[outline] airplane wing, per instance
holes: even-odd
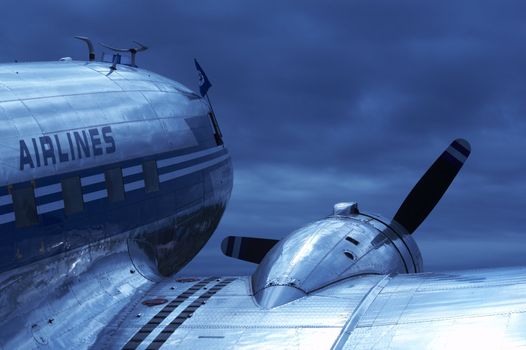
[[[270,309],[259,307],[252,294],[250,277],[215,277],[177,282],[168,280],[155,285],[143,295],[142,300],[161,297],[167,300],[165,304],[149,307],[141,303],[131,304],[120,313],[118,326],[108,327],[101,333],[94,348],[129,349],[266,349],[476,349],[507,349],[526,348],[526,268],[499,269],[443,273],[427,273],[408,275],[368,275],[344,280],[286,304]]]
[[[450,348],[505,349],[526,347],[526,268],[519,268],[443,273],[422,273],[422,258],[412,234],[442,197],[469,155],[470,147],[468,141],[457,139],[442,153],[411,191],[392,220],[360,212],[356,203],[337,203],[333,215],[305,226],[278,241],[261,238],[230,236],[223,241],[222,248],[225,255],[259,264],[251,277],[214,277],[191,280],[160,282],[154,290],[145,292],[146,302],[131,304],[120,313],[118,326],[107,327],[99,336],[94,348],[143,349],[175,348],[182,349],[255,349],[268,348],[291,349],[438,349]],[[148,307],[160,299],[163,305]]]

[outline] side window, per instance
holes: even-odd
[[[108,195],[109,202],[116,202],[124,200],[124,189],[122,173],[122,168],[116,168],[105,171],[105,178]]]
[[[150,192],[154,192],[159,190],[159,180],[157,170],[157,165],[155,160],[150,160],[152,161],[147,161],[143,163],[142,168],[143,166],[143,170],[145,185],[145,191],[149,193]]]
[[[62,190],[64,202],[64,208],[66,214],[73,214],[82,211],[84,206],[83,202],[82,189],[81,187],[80,176],[63,179],[61,181]]]
[[[36,206],[34,190],[33,186],[29,186],[22,188],[12,189],[11,192],[13,200],[13,204],[15,215],[16,227],[28,227],[33,225],[38,224],[38,216]]]

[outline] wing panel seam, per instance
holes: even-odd
[[[390,281],[393,277],[390,275],[386,275],[373,287],[369,291],[363,298],[360,302],[358,306],[344,326],[341,332],[331,348],[331,350],[342,350],[349,337],[352,333],[358,324],[361,318],[367,311],[372,304],[383,289]]]

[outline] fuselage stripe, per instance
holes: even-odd
[[[93,175],[85,177],[81,177],[81,184],[83,187],[86,186],[98,183],[104,182],[105,180],[104,174],[96,174],[94,175]]]
[[[35,197],[40,197],[56,193],[61,192],[62,188],[60,183],[56,183],[58,184],[54,184],[35,188]]]
[[[128,168],[123,168],[122,171],[123,177],[129,176],[142,173],[142,166],[140,165],[135,165],[137,166],[126,167]]]
[[[0,215],[0,224],[2,224],[14,221],[15,219],[14,212],[9,212],[11,213],[8,213]]]
[[[144,180],[138,180],[140,181],[136,181],[129,183],[125,183],[124,186],[125,192],[129,192],[135,190],[140,189],[145,187],[145,184]]]
[[[172,165],[195,159],[218,152],[224,149],[223,145],[202,151],[195,152],[190,154],[163,159],[157,161],[157,165],[159,169]]]
[[[84,194],[83,195],[84,202],[89,202],[100,199],[105,198],[108,196],[107,191],[108,190],[104,189],[102,190],[101,190]]]
[[[9,193],[8,195],[0,196],[0,206],[12,204],[13,203],[12,198],[12,197]]]
[[[61,199],[57,200],[57,195],[53,196],[51,195],[61,193],[62,189],[61,182],[49,185],[35,188],[35,197],[39,199],[40,203],[37,203],[37,214],[43,214],[58,210],[64,209],[64,201]],[[105,173],[97,174],[86,176],[80,178],[81,185],[86,191],[86,187],[91,191],[83,194],[83,199],[85,203],[90,202],[108,197],[107,189],[102,187],[105,186]],[[230,157],[227,153],[221,156],[207,161],[169,172],[163,174],[159,174],[159,182],[166,182],[207,168],[222,162]],[[122,169],[125,193],[145,188],[145,183],[144,179],[137,180],[137,174],[141,174],[143,170],[141,165],[136,165]],[[191,154],[170,158],[162,160],[158,160],[158,169],[163,168],[207,156],[224,150],[224,146],[219,146],[203,151],[195,152]],[[0,224],[16,221],[12,206],[13,202],[12,197],[9,193],[8,195],[0,196],[0,210],[3,205],[6,213],[0,214]],[[52,202],[43,203],[47,200]]]
[[[186,168],[181,169],[171,172],[159,175],[160,182],[164,182],[186,175],[206,168],[219,163],[229,158],[229,155],[225,155],[215,159]]]
[[[37,208],[37,212],[38,214],[42,214],[62,209],[64,208],[64,203],[63,199],[58,201],[52,202],[44,204],[38,205]]]

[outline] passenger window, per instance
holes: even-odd
[[[159,180],[157,170],[157,165],[155,160],[150,160],[152,161],[147,161],[143,163],[143,170],[145,185],[145,191],[149,193],[150,192],[154,192],[159,190]]]
[[[84,207],[80,177],[76,175],[76,177],[67,178],[61,180],[62,191],[63,195],[65,212],[67,215],[83,211]]]
[[[116,202],[124,200],[124,188],[123,181],[122,172],[121,168],[116,168],[105,171],[105,178],[108,195],[109,202]]]
[[[21,228],[22,227],[28,227],[33,225],[38,224],[38,218],[33,185],[26,187],[22,188],[12,189],[11,192],[13,200],[13,204],[15,216],[16,226]]]

